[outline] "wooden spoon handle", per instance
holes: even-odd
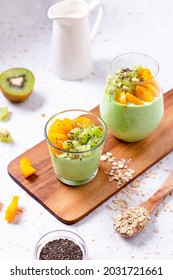
[[[140,205],[144,207],[149,211],[150,214],[158,204],[172,191],[173,191],[173,173],[171,173],[166,180],[158,190],[147,200]]]

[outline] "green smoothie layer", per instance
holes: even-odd
[[[92,151],[90,155],[87,157],[81,157],[73,159],[69,158],[68,154],[66,155],[62,154],[57,157],[53,155],[52,156],[52,162],[55,172],[58,178],[59,177],[63,178],[66,180],[78,181],[82,181],[87,179],[91,177],[97,171],[101,154],[102,150],[100,146],[97,150]]]
[[[163,96],[161,95],[152,102],[143,104],[145,105],[139,105],[137,106],[132,103],[130,103],[127,107],[113,100],[106,94],[104,94],[102,102],[100,106],[101,115],[104,120],[111,131],[116,137],[125,141],[130,142],[138,141],[148,136],[159,124],[162,118],[164,109],[163,106]]]

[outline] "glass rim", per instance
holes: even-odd
[[[82,237],[78,234],[72,231],[64,229],[57,229],[55,230],[54,230],[47,232],[40,237],[37,242],[35,246],[34,255],[35,253],[35,258],[38,259],[38,254],[40,247],[42,244],[43,243],[45,244],[54,238],[67,238],[74,241],[75,242],[83,248],[83,259],[86,259],[87,255],[87,247],[86,243]],[[49,235],[54,234],[56,234],[57,232],[57,236],[53,236],[49,238]],[[47,240],[44,241],[44,237],[45,238],[48,237]],[[78,239],[80,240],[76,240],[75,237]],[[73,235],[73,237],[69,236],[72,235]]]
[[[55,114],[49,118],[45,125],[44,132],[45,137],[47,142],[55,149],[60,152],[64,153],[73,154],[84,154],[90,151],[92,151],[96,149],[101,146],[104,142],[107,136],[108,132],[108,130],[106,124],[101,117],[97,115],[97,114],[90,111],[79,109],[69,109],[67,110],[61,111]],[[83,151],[70,151],[63,149],[57,147],[52,144],[47,135],[47,127],[49,123],[51,120],[52,119],[61,114],[70,112],[74,112],[76,111],[86,113],[91,115],[98,119],[100,123],[101,123],[104,128],[104,134],[100,143],[96,146],[87,150]]]
[[[113,73],[113,63],[115,63],[115,61],[122,57],[126,56],[127,55],[138,55],[146,57],[152,61],[154,62],[157,67],[157,69],[156,73],[152,78],[152,79],[146,81],[134,82],[134,84],[142,84],[147,83],[151,81],[157,77],[160,71],[160,67],[159,64],[156,59],[149,55],[141,52],[126,52],[128,53],[123,53],[115,57],[111,62],[109,68],[110,68],[110,72],[114,77],[115,73],[114,71]]]

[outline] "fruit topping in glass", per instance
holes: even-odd
[[[121,68],[115,73],[108,76],[106,84],[105,92],[110,95],[111,98],[121,104],[128,105],[126,104],[132,103],[136,105],[142,105],[146,102],[150,102],[154,101],[155,97],[158,97],[161,91],[157,81],[153,76],[149,68],[144,68],[140,65],[132,68]]]
[[[95,147],[99,145],[102,140],[103,136],[103,127],[94,125],[90,119],[86,117],[78,117],[73,120],[66,118],[62,119],[64,120],[57,119],[52,123],[48,130],[48,137],[49,141],[54,145],[49,148],[55,154],[61,154],[61,150],[68,152],[62,155],[65,157],[69,157],[73,159],[77,157],[85,157],[91,155],[90,149]],[[86,153],[76,154],[76,152],[84,152]],[[75,153],[68,153],[69,151]],[[54,147],[58,148],[58,150],[55,148]],[[88,151],[88,153],[85,152]]]

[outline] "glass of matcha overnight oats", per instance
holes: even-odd
[[[83,110],[67,110],[56,114],[49,119],[45,126],[45,137],[47,142],[54,171],[58,179],[62,182],[68,185],[75,186],[82,185],[92,180],[96,176],[102,151],[107,134],[107,129],[106,125],[102,119],[94,113]]]
[[[160,70],[157,61],[148,55],[140,53],[126,53],[128,54],[123,54],[117,57],[111,62],[109,75],[108,75],[103,95],[100,106],[100,110],[101,116],[112,133],[119,139],[128,142],[133,142],[141,140],[145,138],[153,132],[159,125],[163,116],[164,110],[163,94],[161,89],[160,80]]]

